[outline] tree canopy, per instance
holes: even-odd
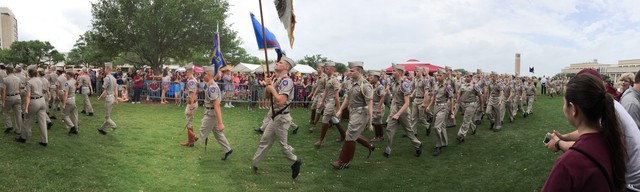
[[[11,65],[21,64],[28,65],[34,64],[40,67],[47,65],[52,65],[58,62],[64,61],[64,55],[60,53],[47,41],[32,40],[30,41],[17,41],[12,43],[9,49],[2,49],[0,52],[0,62]]]
[[[229,5],[227,1],[221,0],[99,0],[91,5],[93,18],[91,35],[96,45],[106,56],[113,57],[126,56],[121,58],[134,65],[150,65],[156,72],[164,64],[171,60],[185,62],[193,62],[199,65],[205,64],[205,59],[209,60],[215,32],[219,30],[221,49],[228,64],[236,64],[249,56],[245,50],[239,46],[241,41],[237,36],[237,32],[231,30],[225,22]]]

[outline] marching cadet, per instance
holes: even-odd
[[[428,95],[427,93],[429,88],[428,81],[427,82],[423,75],[424,68],[420,67],[416,67],[416,76],[412,82],[413,94],[413,101],[411,111],[411,120],[412,118],[411,127],[413,128],[413,132],[417,133],[418,122],[427,129],[429,129],[429,124],[427,121],[427,116],[424,103],[425,99]]]
[[[0,63],[0,89],[4,89],[4,84],[3,82],[4,80],[8,75],[6,71],[7,68],[4,63]],[[5,129],[11,127],[12,127],[11,122],[12,121],[6,121],[9,119],[8,114],[4,108],[5,107],[0,107],[1,110],[2,108],[2,113],[3,117],[5,120]],[[0,105],[3,101],[4,103],[4,97],[0,97]]]
[[[42,82],[43,88],[42,93],[44,97],[45,103],[45,116],[47,127],[47,129],[51,129],[53,125],[52,121],[51,120],[47,114],[46,116],[47,107],[49,106],[48,102],[49,103],[51,97],[50,90],[50,86],[49,82],[45,76],[45,70],[42,68],[38,68],[37,70],[38,76],[37,78]]]
[[[36,67],[32,65],[28,67],[27,71],[30,79],[26,84],[25,92],[26,96],[24,111],[26,117],[24,127],[22,131],[20,136],[15,139],[17,142],[24,143],[32,136],[31,127],[32,126],[34,117],[37,116],[37,119],[41,133],[39,145],[46,147],[48,144],[48,134],[46,122],[46,109],[47,107],[44,100],[44,95],[41,91],[45,89],[41,80],[37,78],[37,72]]]
[[[482,93],[483,91],[480,85],[476,84],[476,82],[472,81],[472,75],[467,74],[464,79],[464,83],[460,87],[459,91],[457,95],[457,100],[459,104],[464,111],[463,122],[457,134],[457,140],[461,143],[465,141],[465,137],[470,127],[472,136],[477,132],[476,126],[473,122],[476,112],[478,109],[479,103],[482,103]]]
[[[338,123],[331,122],[331,118],[335,116],[337,109],[340,109],[339,93],[340,89],[340,83],[338,79],[333,75],[334,71],[335,64],[336,63],[332,62],[325,63],[325,68],[328,78],[326,82],[325,89],[321,99],[318,103],[320,105],[324,105],[324,110],[322,120],[322,129],[320,137],[318,141],[314,143],[315,148],[318,149],[320,148],[322,144],[327,131],[334,124],[339,131],[341,137],[336,141],[343,141],[345,136],[345,131],[343,127]]]
[[[437,82],[433,89],[433,92],[430,104],[428,104],[426,109],[428,112],[433,104],[434,108],[435,121],[434,126],[436,130],[436,137],[437,139],[433,154],[434,156],[438,156],[441,152],[442,148],[448,146],[448,139],[446,129],[446,123],[447,119],[453,119],[454,114],[453,113],[454,105],[453,98],[454,94],[453,91],[453,87],[449,84],[450,82],[445,80],[445,71],[439,68],[436,75]]]
[[[272,119],[268,124],[260,140],[252,161],[252,169],[256,174],[261,160],[265,157],[276,138],[281,146],[281,150],[285,156],[286,159],[291,163],[292,177],[294,179],[298,176],[302,162],[300,158],[293,154],[293,148],[287,142],[287,135],[289,127],[292,121],[291,115],[289,113],[289,107],[293,99],[294,84],[290,77],[286,74],[296,65],[293,60],[285,56],[284,56],[275,64],[275,70],[278,76],[275,82],[270,78],[265,78],[265,92],[267,97],[272,97],[275,105],[274,112]]]
[[[507,114],[509,118],[509,122],[512,123],[514,119],[513,111],[512,107],[513,103],[513,98],[516,92],[515,89],[515,85],[510,75],[506,75],[503,77],[505,84],[503,91],[503,101],[501,106],[500,104],[500,120],[502,125],[504,122],[505,113]]]
[[[424,99],[422,104],[426,114],[427,124],[426,132],[426,136],[429,136],[431,132],[431,125],[432,125],[435,118],[434,114],[429,110],[427,110],[427,105],[429,105],[431,101],[432,98],[435,85],[437,82],[434,76],[429,75],[429,71],[427,68],[424,72],[425,80],[425,94],[424,92],[425,99]]]
[[[49,103],[49,113],[50,119],[56,119],[56,112],[58,105],[60,101],[58,97],[57,90],[58,90],[57,85],[57,80],[59,75],[58,71],[62,70],[58,67],[58,68],[51,66],[49,71],[48,80],[50,85],[49,89],[50,88],[49,92],[51,96]]]
[[[324,106],[320,106],[319,107],[318,102],[322,96],[325,86],[326,78],[326,74],[324,74],[324,63],[321,62],[316,64],[318,75],[318,79],[315,81],[316,85],[313,89],[311,94],[308,96],[313,99],[312,100],[311,111],[310,124],[314,125],[308,130],[312,133],[315,128],[315,126],[321,115],[323,111]],[[316,116],[316,112],[319,112],[317,118]]]
[[[66,71],[66,77],[67,81],[63,84],[64,94],[62,98],[63,119],[69,132],[68,134],[78,134],[77,128],[78,124],[78,114],[75,97],[76,85],[76,81],[73,77],[73,71],[70,67]]]
[[[372,127],[373,105],[372,101],[373,97],[373,89],[371,85],[363,76],[363,62],[359,61],[352,61],[348,63],[350,69],[348,73],[352,82],[349,88],[348,93],[344,100],[340,109],[336,114],[336,117],[341,117],[342,111],[348,107],[349,115],[349,119],[348,130],[339,156],[339,160],[330,163],[334,168],[341,169],[347,168],[349,166],[349,162],[353,159],[355,151],[355,143],[356,141],[367,148],[369,152],[369,157],[371,153],[375,148],[365,137],[361,135],[362,131],[367,127],[372,131]]]
[[[422,144],[416,137],[411,126],[411,119],[410,115],[411,111],[409,107],[410,100],[409,100],[412,90],[411,86],[408,82],[404,81],[404,75],[405,67],[400,65],[393,65],[393,78],[394,82],[392,86],[393,96],[393,100],[391,101],[390,112],[387,121],[387,134],[388,144],[383,153],[383,157],[388,157],[391,153],[395,132],[399,123],[403,127],[406,135],[410,140],[415,150],[415,156],[418,157],[422,154]]]
[[[312,126],[309,130],[309,132],[313,132],[315,129],[318,122],[323,115],[324,111],[324,105],[319,105],[320,101],[323,97],[324,93],[324,91],[326,88],[326,83],[328,79],[329,78],[325,72],[325,67],[327,63],[327,62],[323,63],[318,63],[318,66],[322,66],[323,67],[318,67],[318,73],[319,73],[317,82],[313,92],[311,96],[315,99],[314,100],[313,102],[312,107],[316,112],[317,113],[314,120],[313,121]],[[315,104],[315,109],[314,106]]]
[[[503,94],[504,86],[502,82],[498,81],[498,76],[492,71],[490,78],[491,79],[488,85],[487,84],[490,96],[489,101],[487,105],[486,111],[488,115],[490,122],[490,129],[496,132],[502,131],[501,130],[502,123],[500,119],[501,110],[501,106],[503,101]]]
[[[24,102],[26,101],[26,97],[25,99],[26,94],[25,87],[26,87],[27,79],[23,72],[22,73],[22,68],[21,66],[17,66],[14,71],[16,76],[20,79],[20,85],[19,87],[21,100],[22,104],[20,105],[25,106],[26,106]],[[24,120],[24,115],[23,118]]]
[[[182,146],[194,147],[194,142],[198,140],[193,131],[193,126],[192,124],[193,118],[198,107],[196,94],[198,82],[196,78],[193,76],[193,72],[194,66],[190,64],[185,65],[187,78],[187,82],[185,90],[187,91],[188,95],[186,101],[185,113],[186,117],[186,124],[185,126],[188,132],[188,141],[181,143]]]
[[[526,99],[524,102],[527,104],[527,108],[525,112],[523,113],[523,117],[525,118],[531,114],[532,114],[532,108],[534,100],[535,100],[537,88],[533,85],[533,80],[529,78],[527,78],[527,83],[525,86],[522,97]]]
[[[53,117],[51,117],[51,119],[55,119],[57,118],[56,115],[58,109],[58,105],[62,103],[62,101],[64,98],[64,86],[67,80],[67,78],[65,72],[63,68],[58,68],[58,70],[57,72],[58,76],[56,82],[56,86],[57,88],[56,93],[58,100],[55,106],[56,108],[57,109],[53,111]]]
[[[376,141],[380,141],[384,140],[383,123],[383,119],[385,108],[385,104],[384,104],[386,92],[385,91],[385,86],[380,83],[380,72],[375,71],[370,75],[368,80],[374,89],[373,96],[373,107],[372,124],[374,127],[374,137],[371,141],[375,142]]]
[[[97,99],[99,102],[102,97],[105,97],[105,119],[102,125],[98,130],[100,134],[105,135],[108,133],[104,130],[108,126],[115,130],[116,124],[111,118],[112,108],[114,104],[118,104],[118,100],[116,99],[118,96],[117,86],[117,82],[115,78],[111,73],[112,69],[112,63],[105,63],[105,72],[106,76],[103,80],[103,91]]]
[[[524,88],[522,81],[523,79],[519,77],[516,77],[515,82],[515,93],[513,101],[513,105],[512,110],[514,119],[517,115],[517,112],[520,110],[524,111],[522,107],[523,102],[522,101],[522,95]]]
[[[90,78],[88,73],[87,72],[87,68],[83,67],[80,76],[78,76],[78,86],[81,87],[81,93],[83,97],[83,110],[80,112],[84,114],[86,113],[88,117],[89,116],[93,116],[94,112],[89,96],[93,91]]]
[[[3,111],[6,115],[5,116],[5,128],[4,132],[7,133],[14,129],[12,125],[12,120],[8,114],[9,110],[13,110],[14,114],[15,128],[14,133],[21,134],[23,120],[22,117],[22,103],[20,95],[20,80],[14,72],[12,67],[6,67],[7,77],[3,79],[2,100]]]
[[[474,124],[476,125],[480,125],[483,119],[484,113],[484,106],[486,102],[487,95],[486,86],[487,84],[484,76],[481,70],[477,69],[476,73],[474,76],[472,81],[477,85],[479,86],[482,91],[483,94],[480,96],[479,100],[478,109],[476,112],[474,120]]]
[[[204,103],[205,110],[204,115],[201,121],[200,133],[200,137],[204,139],[206,146],[208,139],[209,132],[213,132],[215,138],[222,148],[224,152],[224,154],[221,160],[225,161],[232,152],[233,152],[228,141],[224,134],[224,130],[225,128],[222,120],[222,116],[220,106],[220,102],[222,98],[221,92],[219,86],[214,80],[215,66],[208,66],[204,68],[205,74],[204,80],[206,84]],[[203,142],[201,139],[201,144]]]
[[[456,81],[452,76],[452,69],[449,67],[445,67],[446,72],[445,76],[445,80],[448,85],[452,88],[453,92],[452,99],[457,93],[457,85]],[[456,126],[456,122],[455,117],[457,110],[457,106],[455,106],[457,102],[458,101],[452,101],[452,103],[454,107],[450,112],[454,114],[453,118],[446,118],[445,123],[446,121],[446,127],[454,127]]]

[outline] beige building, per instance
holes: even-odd
[[[579,63],[571,64],[563,69],[561,69],[561,73],[565,74],[572,73],[576,73],[585,68],[592,68],[598,70],[601,74],[609,76],[614,82],[617,82],[621,75],[625,73],[637,73],[640,69],[640,59],[633,59],[629,60],[619,60],[617,64],[602,64],[595,60],[592,62]]]
[[[10,48],[11,44],[16,41],[18,41],[18,35],[17,20],[11,10],[6,7],[0,7],[0,47],[4,49],[6,49]]]

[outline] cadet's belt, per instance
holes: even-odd
[[[501,98],[498,96],[492,96],[489,98]]]
[[[449,104],[447,103],[436,103],[435,105],[441,106]]]
[[[12,94],[7,94],[8,97],[16,96],[20,94],[19,93],[16,93]]]
[[[114,94],[108,94],[105,96],[114,96]]]
[[[206,108],[204,109],[211,110],[216,109],[213,107],[204,107]]]
[[[29,98],[33,100],[43,98],[42,96],[38,96],[36,97],[31,97]]]
[[[423,99],[425,97],[413,97],[416,99]]]
[[[355,110],[368,109],[368,106],[359,106],[361,107],[356,107],[350,108],[350,110],[355,111]]]
[[[464,102],[462,103],[469,104],[474,104],[478,102],[476,101],[472,102]]]
[[[533,95],[525,95],[528,97],[535,96]]]
[[[69,97],[66,99],[70,100],[74,100],[75,99],[75,95],[74,97]]]

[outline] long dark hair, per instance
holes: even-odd
[[[573,78],[568,82],[565,95],[566,102],[570,102],[576,105],[584,115],[588,124],[598,129],[605,137],[610,155],[610,160],[612,163],[612,170],[614,186],[618,189],[624,189],[626,184],[625,176],[626,170],[626,158],[627,160],[626,150],[623,139],[624,135],[617,119],[614,107],[614,100],[612,96],[606,92],[604,85],[600,79],[590,74],[582,74]]]

